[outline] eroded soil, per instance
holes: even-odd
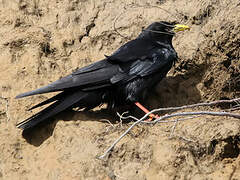
[[[56,80],[80,67],[101,59],[106,55],[110,54],[127,41],[136,37],[143,28],[155,21],[164,20],[171,21],[176,20],[184,24],[191,26],[191,30],[177,35],[174,39],[174,46],[179,56],[179,61],[168,75],[153,91],[147,103],[148,108],[176,106],[208,101],[237,98],[240,94],[240,52],[239,48],[240,40],[240,4],[238,0],[184,0],[180,1],[134,0],[123,1],[119,0],[92,1],[88,0],[39,1],[35,0],[28,1],[2,0],[0,4],[0,87],[1,91],[0,112],[0,179],[82,179],[95,180],[146,179],[150,180],[159,179],[240,179],[240,133],[240,123],[238,119],[227,117],[218,117],[202,116],[184,121],[178,122],[173,132],[174,123],[163,123],[152,126],[142,124],[136,127],[125,137],[120,141],[105,161],[97,159],[133,122],[129,122],[121,124],[103,110],[96,109],[92,112],[66,112],[58,115],[54,120],[30,133],[23,133],[15,127],[16,123],[21,121],[38,111],[25,111],[31,106],[53,95],[46,94],[18,100],[14,99],[17,94],[37,88]],[[189,111],[202,110],[221,111],[231,107],[194,108]],[[240,113],[238,109],[233,113]]]

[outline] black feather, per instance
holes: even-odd
[[[17,127],[23,129],[27,129],[32,127],[38,124],[48,118],[53,116],[62,111],[65,110],[79,101],[80,101],[87,97],[89,95],[85,93],[83,93],[80,91],[72,94],[68,94],[68,95],[52,104],[38,113],[34,115],[22,122],[18,124],[17,123]]]

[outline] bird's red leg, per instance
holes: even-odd
[[[137,102],[134,104],[147,114],[147,113],[151,112],[147,109],[142,105],[138,102]],[[154,117],[155,118],[158,118],[159,116],[154,114],[150,114],[149,116],[150,118],[146,121],[152,121]]]

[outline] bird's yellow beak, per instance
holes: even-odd
[[[175,24],[177,25],[174,25],[174,30],[173,28],[174,32],[184,31],[185,30],[190,30],[190,27],[186,25],[179,24]]]

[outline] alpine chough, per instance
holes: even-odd
[[[104,103],[106,103],[109,109],[121,106],[134,104],[146,113],[150,112],[140,104],[145,98],[150,89],[151,89],[160,81],[164,78],[174,63],[177,59],[177,54],[172,45],[172,39],[176,32],[183,31],[190,28],[188,26],[161,21],[159,22],[154,22],[141,32],[139,36],[135,39],[130,41],[123,45],[111,55],[102,60],[81,68],[71,74],[60,79],[48,85],[35,90],[18,95],[16,98],[20,98],[33,95],[58,91],[60,93],[38,104],[31,108],[32,109],[51,103],[50,105],[41,111],[18,124],[17,127],[25,130],[33,127],[53,116],[67,109],[77,107],[89,110],[98,106]],[[153,118],[155,117],[152,113],[149,118]]]

